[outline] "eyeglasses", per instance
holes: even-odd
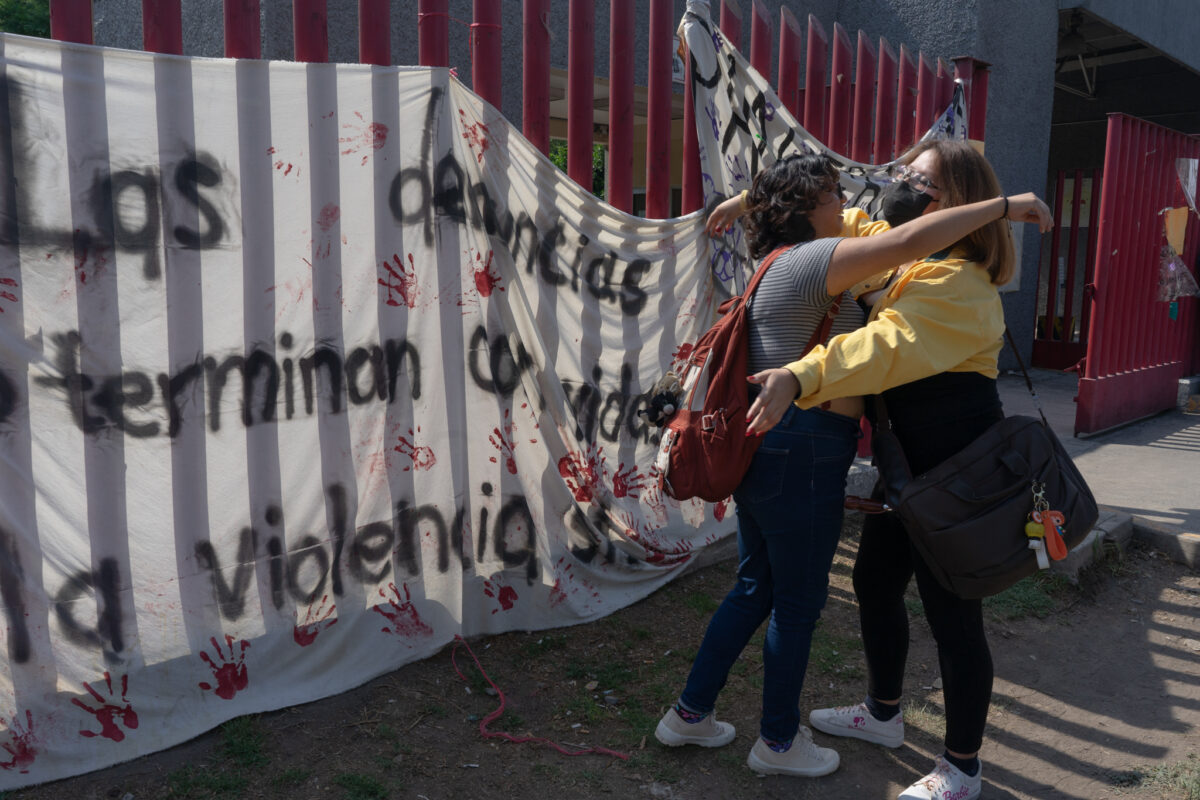
[[[925,175],[912,169],[907,165],[903,165],[897,168],[893,168],[890,172],[893,179],[905,182],[918,192],[925,193],[930,189],[940,191],[940,187],[937,185]]]

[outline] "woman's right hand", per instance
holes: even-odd
[[[1053,219],[1049,207],[1033,193],[1029,192],[1020,195],[1008,196],[1008,208],[1007,219],[1017,222],[1036,223],[1042,233],[1048,232],[1053,226]]]
[[[735,195],[716,206],[705,223],[705,231],[711,237],[722,235],[732,228],[733,224],[739,220],[743,211],[741,203],[741,192]]]

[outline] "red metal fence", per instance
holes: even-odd
[[[1187,204],[1176,174],[1176,158],[1200,158],[1200,139],[1126,115],[1109,114],[1103,185],[1100,195],[1094,275],[1090,295],[1085,369],[1080,379],[1075,433],[1092,433],[1175,406],[1179,379],[1200,369],[1200,318],[1195,297],[1181,298],[1173,314],[1169,304],[1158,300],[1160,249],[1165,240],[1162,210]],[[1190,214],[1182,259],[1189,268],[1195,264],[1200,242],[1200,221]]]
[[[835,23],[831,40],[820,22],[809,14],[803,48],[801,25],[785,7],[780,12],[778,85],[784,104],[802,124],[836,151],[861,162],[887,162],[915,141],[948,103],[956,76],[966,82],[971,138],[983,139],[987,91],[987,64],[969,57],[955,59],[953,67],[900,46],[898,55],[882,37],[877,46],[860,30],[853,46],[848,31]],[[647,217],[660,218],[671,216],[671,154],[672,36],[676,23],[673,0],[649,0],[649,46],[645,192]],[[608,145],[610,203],[628,212],[633,207],[634,93],[632,61],[636,21],[633,0],[610,0],[610,12]],[[571,0],[568,27],[568,174],[582,185],[591,187],[593,123],[595,1]],[[550,30],[565,21],[550,19],[549,0],[523,0],[523,134],[544,152],[549,149]],[[474,0],[470,44],[472,90],[499,108],[501,97],[501,0]],[[239,58],[261,57],[260,0],[224,0],[225,56]],[[293,0],[295,60],[324,63],[329,55],[326,0]],[[418,0],[418,64],[426,66],[449,65],[449,0]],[[358,0],[360,62],[384,65],[394,63],[390,49],[391,7],[389,0]],[[143,0],[144,48],[149,51],[182,54],[181,0]],[[66,41],[92,43],[92,0],[50,0],[52,37]],[[684,214],[702,203],[691,104],[685,101],[682,185]],[[764,76],[770,71],[772,34],[769,14],[762,0],[752,0],[750,7],[750,61]],[[736,2],[722,0],[719,26],[735,47],[743,46],[741,8]],[[803,88],[799,80],[802,52],[806,71]]]

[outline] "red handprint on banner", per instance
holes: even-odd
[[[467,116],[463,110],[459,109],[460,120],[465,130],[462,134],[477,157],[477,163],[481,163],[485,153],[490,144],[486,137],[490,134],[487,126],[480,122],[468,125]]]
[[[659,476],[662,474],[658,467],[652,465],[647,475],[647,486],[640,499],[648,508],[652,515],[652,521],[660,528],[667,523],[669,519],[668,511],[664,494],[660,486]]]
[[[613,495],[618,498],[627,496],[637,498],[638,490],[647,489],[646,476],[641,473],[636,464],[631,465],[627,471],[622,461],[613,477]]]
[[[489,435],[489,441],[505,458],[505,465],[509,473],[516,475],[518,471],[515,459],[515,446],[514,423],[510,421],[510,410],[505,409],[501,426],[494,428],[493,433]],[[490,456],[491,463],[498,463],[498,459]]]
[[[227,658],[215,636],[211,640],[219,665],[214,660],[206,651],[201,651],[200,658],[208,664],[217,682],[215,689],[212,684],[205,682],[199,683],[199,687],[205,691],[214,690],[216,695],[227,700],[233,698],[237,692],[245,689],[248,685],[248,673],[244,661],[245,651],[250,645],[248,641],[242,640],[238,643],[241,649],[235,652],[234,636],[226,634],[224,638],[229,651]]]
[[[590,502],[602,493],[602,480],[606,472],[606,458],[596,445],[590,445],[585,453],[571,451],[558,461],[558,469],[577,502]]]
[[[14,303],[19,302],[17,295],[12,292],[5,290],[0,290],[0,300],[5,300]],[[16,280],[11,278],[0,278],[0,286],[7,286],[17,288],[18,284]],[[0,304],[0,314],[5,311],[4,307]]]
[[[26,721],[23,726],[15,716],[10,723],[4,718],[0,718],[0,725],[7,725],[11,740],[0,745],[12,758],[7,761],[0,761],[0,769],[9,770],[16,769],[22,773],[27,773],[35,760],[38,752],[36,746],[38,741],[34,733],[34,725],[31,711],[26,709],[25,714]]]
[[[128,675],[122,675],[120,683],[120,702],[116,701],[113,689],[113,682],[109,672],[105,671],[103,675],[108,697],[102,696],[90,683],[84,682],[83,686],[100,705],[96,709],[77,698],[72,698],[72,703],[96,717],[102,728],[99,732],[80,729],[79,735],[88,738],[99,736],[118,742],[123,741],[126,734],[118,724],[118,719],[128,730],[138,729],[139,721],[137,713],[127,701]],[[123,707],[118,703],[124,703]]]
[[[490,613],[495,614],[502,610],[507,611],[513,608],[518,596],[515,590],[509,585],[502,583],[499,575],[495,575],[492,579],[484,579],[484,596],[495,599],[499,606],[492,609]]]
[[[413,603],[407,585],[403,583],[404,599],[400,603],[400,591],[393,582],[388,585],[395,599],[388,596],[383,589],[377,591],[388,603],[374,606],[371,608],[388,620],[389,626],[382,628],[382,632],[405,637],[427,637],[433,634],[432,628],[422,621]]]
[[[574,570],[574,564],[567,562],[567,556],[562,556],[555,564],[554,569],[555,581],[550,591],[548,600],[550,607],[557,607],[570,598],[579,606],[578,610],[584,613],[591,611],[592,603],[600,601],[600,594],[589,581],[581,577],[577,577]]]
[[[348,147],[340,152],[343,156],[362,152],[379,150],[385,145],[388,133],[388,127],[381,123],[373,122],[368,124],[356,124],[350,123],[341,125],[343,130],[350,131],[352,135],[339,137],[339,143]],[[362,156],[360,166],[365,165],[369,159],[369,152]],[[355,116],[363,123],[365,119],[360,112],[355,112]]]
[[[326,607],[329,595],[324,595],[315,606],[310,606],[306,612],[304,621],[294,627],[293,635],[296,643],[302,647],[305,647],[312,644],[321,631],[337,623],[338,619],[333,616],[337,605],[333,603]]]
[[[405,267],[398,254],[394,254],[392,260],[394,267],[386,261],[380,263],[385,274],[381,273],[377,280],[378,284],[388,289],[386,304],[390,306],[397,307],[403,304],[409,308],[415,308],[418,292],[417,280],[415,268],[415,261],[412,253],[408,253],[407,257],[410,267]],[[393,292],[399,295],[399,301],[393,297]]]
[[[107,247],[99,243],[91,241],[89,237],[79,235],[80,231],[76,230],[76,246],[75,273],[79,284],[85,285],[90,275],[94,276],[102,272],[108,264]],[[89,261],[92,266],[89,274]]]
[[[502,292],[506,290],[500,285],[501,275],[492,271],[494,252],[489,250],[486,262],[482,261],[481,254],[475,253],[475,263],[471,266],[477,291],[480,296],[487,297],[491,295],[494,288],[498,288]]]
[[[694,349],[694,344],[690,343],[683,343],[677,348],[672,357],[671,370],[678,374],[686,364]]]
[[[409,436],[413,437],[413,442],[402,435],[398,437],[398,443],[393,449],[397,452],[409,456],[413,463],[411,468],[413,471],[430,470],[436,463],[436,457],[431,447],[415,444],[415,434],[411,427],[408,431]],[[402,471],[409,471],[410,467],[404,467]],[[416,430],[420,431],[419,425]]]

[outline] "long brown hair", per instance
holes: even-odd
[[[900,162],[908,164],[927,151],[933,151],[937,160],[940,180],[940,208],[947,208],[995,198],[1003,194],[999,182],[989,162],[966,141],[941,139],[920,142],[901,157]],[[1012,279],[1015,268],[1015,256],[1009,223],[1006,219],[999,219],[982,226],[959,240],[952,248],[964,250],[966,258],[977,263],[985,269],[994,285],[1003,285]]]

